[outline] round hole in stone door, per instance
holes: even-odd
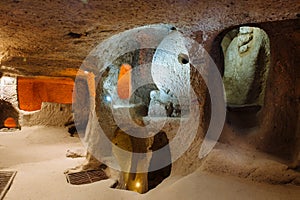
[[[148,189],[150,190],[154,188],[170,175],[172,166],[171,154],[169,146],[169,141],[165,132],[164,131],[160,131],[154,136],[154,140],[152,145],[150,149],[154,152],[166,146],[168,147],[161,153],[151,158],[148,175]],[[160,164],[156,163],[161,161],[165,162],[170,163],[170,164],[158,170],[152,171],[150,170],[156,167],[154,166]]]
[[[181,53],[178,55],[178,59],[179,63],[184,64],[188,64],[189,62],[189,60],[188,55]]]

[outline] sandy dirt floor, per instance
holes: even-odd
[[[0,133],[0,170],[15,170],[18,172],[12,185],[4,200],[41,200],[45,199],[56,200],[80,200],[87,199],[91,200],[96,199],[107,200],[164,199],[177,200],[226,199],[260,199],[264,200],[268,199],[273,200],[279,199],[290,200],[296,200],[300,199],[300,187],[289,185],[271,185],[251,182],[232,177],[218,176],[198,171],[185,177],[171,177],[167,179],[155,189],[143,195],[128,191],[123,191],[109,188],[115,181],[110,179],[90,184],[78,186],[71,185],[67,183],[63,172],[68,168],[79,165],[83,160],[83,158],[72,159],[65,156],[68,149],[77,149],[82,147],[79,137],[70,137],[66,129],[62,128],[46,127],[37,126],[39,127],[25,127],[21,131]]]

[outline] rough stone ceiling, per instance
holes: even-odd
[[[164,23],[173,24],[186,34],[191,36],[198,31],[204,32],[207,36],[215,31],[220,31],[227,27],[243,24],[299,18],[300,6],[299,0],[264,0],[260,1],[242,0],[237,1],[233,0],[154,0],[148,1],[142,0],[30,0],[0,0],[0,50],[1,66],[0,71],[13,74],[26,75],[72,76],[69,69],[74,71],[79,68],[83,60],[94,47],[105,39],[117,33],[139,26],[156,23]]]

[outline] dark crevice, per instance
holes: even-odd
[[[83,34],[71,32],[70,31],[67,35],[68,37],[73,38],[80,38],[84,35]]]

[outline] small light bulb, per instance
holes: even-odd
[[[85,75],[86,74],[90,73],[88,71],[84,71]]]
[[[106,96],[105,99],[107,102],[111,102],[111,100],[112,100],[110,96]]]
[[[141,185],[140,182],[136,182],[136,185],[135,185],[138,189]]]

